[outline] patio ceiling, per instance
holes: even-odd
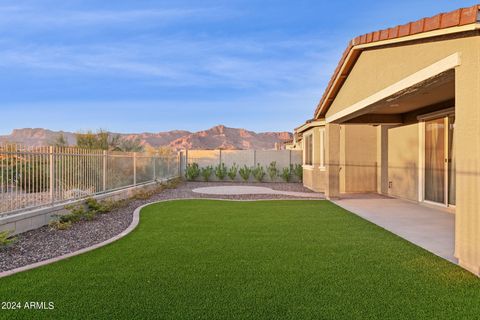
[[[408,87],[371,104],[363,108],[334,121],[334,122],[339,123],[384,124],[402,124],[415,121],[418,114],[427,113],[454,106],[455,92],[455,71],[451,69],[412,85]]]

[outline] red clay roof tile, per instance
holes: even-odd
[[[381,30],[380,33],[380,40],[387,40],[388,38],[388,29],[383,29],[385,30]]]
[[[441,14],[438,14],[438,15],[428,18],[425,19],[424,32],[435,30],[440,28],[441,16]]]
[[[411,24],[409,23],[399,26],[398,38],[399,37],[401,37],[410,35],[410,28]]]
[[[410,35],[416,34],[420,33],[424,31],[424,27],[425,19],[421,19],[410,23],[411,26],[410,31]]]
[[[362,44],[370,43],[388,39],[394,39],[429,31],[476,23],[480,21],[480,5],[478,4],[471,7],[463,8],[450,12],[441,14],[431,17],[422,19],[402,25],[387,29],[373,32],[359,36],[350,41],[348,47],[344,52],[339,63],[324,92],[315,112],[315,117],[321,106],[326,102],[332,102],[334,98],[329,96],[330,91],[335,83],[338,76],[341,69],[353,47]],[[350,70],[343,72],[343,77],[347,76]],[[358,54],[354,56],[358,57]]]
[[[462,25],[474,23],[478,21],[479,7],[477,6],[473,6],[468,8],[464,8],[461,10],[460,19],[460,25]]]
[[[393,39],[398,37],[399,29],[399,27],[397,26],[395,27],[387,29],[389,30],[388,35],[388,39]]]
[[[373,33],[368,33],[367,36],[367,43],[373,42],[372,41],[373,37]]]
[[[460,24],[460,13],[461,9],[451,12],[442,14],[441,24],[440,27],[442,28],[446,28],[450,27],[457,26]]]

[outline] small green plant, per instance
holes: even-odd
[[[80,221],[84,219],[86,214],[86,210],[85,210],[84,206],[78,205],[80,206],[72,206],[74,207],[68,206],[67,205],[66,209],[71,211],[69,214],[61,215],[58,217],[58,221],[62,223],[67,223],[67,222],[71,223],[75,223]]]
[[[235,179],[237,175],[238,170],[238,166],[234,163],[230,169],[228,171],[228,176],[232,181],[235,180]]]
[[[296,177],[297,177],[299,182],[302,182],[303,180],[303,168],[301,164],[297,164],[293,167],[293,171]]]
[[[270,181],[275,181],[275,178],[278,176],[279,172],[279,171],[276,165],[276,161],[274,161],[270,163],[267,169],[268,174],[270,178]]]
[[[201,169],[201,176],[203,177],[204,181],[208,182],[209,181],[211,176],[213,172],[213,167],[211,166],[207,166],[202,168]]]
[[[262,182],[266,174],[264,168],[259,164],[256,165],[258,166],[253,167],[252,172],[253,177],[254,177],[257,182]]]
[[[54,220],[49,223],[49,227],[56,230],[67,230],[71,228],[72,226],[72,222],[62,222],[58,220]]]
[[[7,246],[15,242],[16,241],[16,237],[11,237],[11,231],[7,231],[9,230],[0,232],[0,248],[6,247]]]
[[[192,164],[187,164],[186,169],[185,175],[187,180],[189,181],[193,181],[197,178],[198,178],[201,172],[201,171],[198,164],[196,163],[190,163]]]
[[[243,167],[239,169],[239,173],[242,178],[245,182],[249,180],[251,172],[251,168],[245,165]]]
[[[282,179],[286,182],[290,182],[292,175],[292,173],[291,168],[287,167],[286,167],[282,169],[281,174]]]
[[[215,174],[217,178],[223,181],[224,179],[227,175],[227,169],[224,163],[222,161],[222,163],[216,166],[215,170]]]

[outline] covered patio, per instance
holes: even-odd
[[[408,201],[389,197],[377,194],[343,194],[341,198],[333,202],[339,206],[354,213],[359,216],[427,250],[440,257],[457,264],[459,260],[454,256],[455,246],[455,215],[446,210],[435,207],[421,205]]]

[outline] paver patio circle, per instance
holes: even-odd
[[[262,194],[283,195],[299,197],[318,198],[323,200],[323,195],[318,193],[286,191],[275,190],[267,187],[234,185],[232,186],[220,186],[206,187],[196,188],[191,191],[195,193],[214,195],[258,195]]]

